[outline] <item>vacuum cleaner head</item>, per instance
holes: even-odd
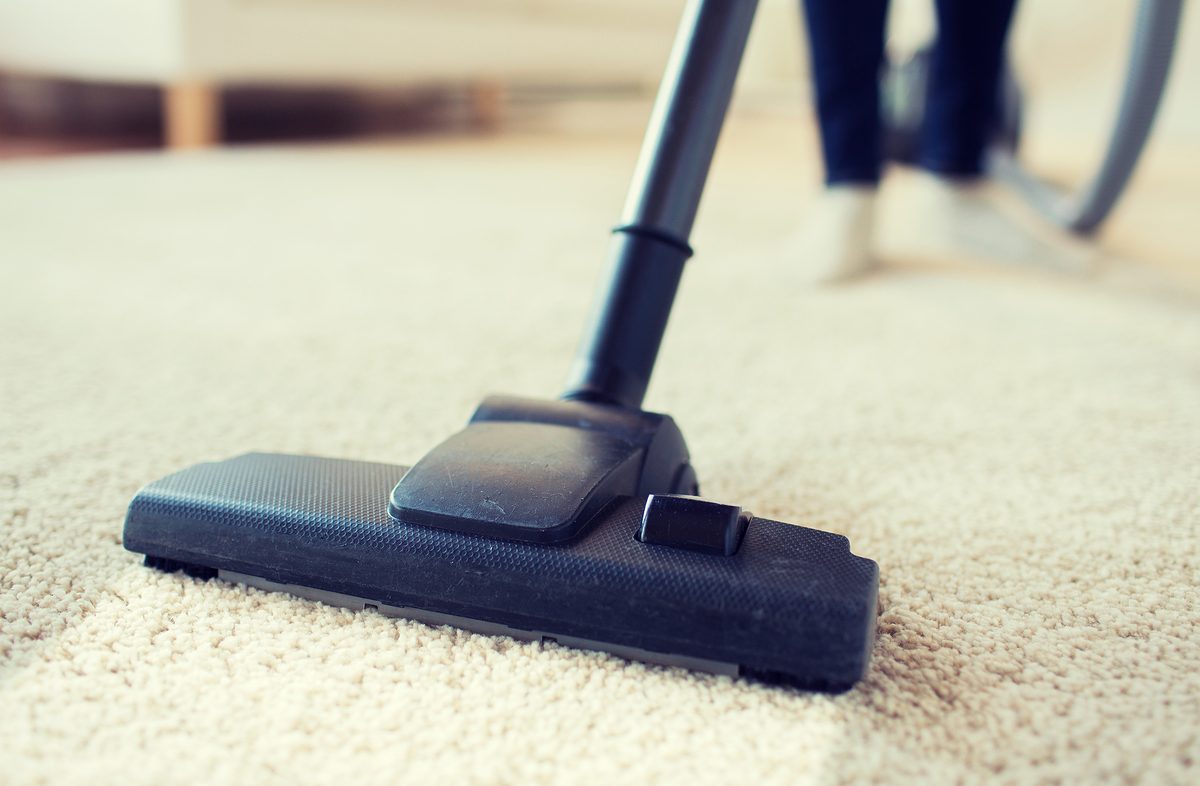
[[[831,692],[849,689],[865,672],[873,643],[877,585],[876,563],[852,554],[843,536],[764,519],[689,495],[637,494],[648,452],[616,437],[600,453],[625,455],[588,474],[571,469],[588,464],[587,451],[611,435],[590,421],[584,426],[487,420],[523,401],[497,398],[479,409],[484,415],[446,443],[477,445],[472,429],[494,432],[504,424],[517,439],[526,428],[550,432],[549,442],[590,446],[563,449],[524,472],[510,472],[527,456],[525,448],[499,472],[478,454],[444,475],[439,493],[416,498],[457,501],[458,514],[437,521],[398,503],[410,478],[426,493],[437,484],[426,474],[449,467],[436,450],[415,468],[313,457],[255,454],[192,467],[142,488],[130,506],[124,531],[125,548],[145,554],[147,566],[236,581],[345,606],[494,634],[608,651],[623,657],[729,675],[745,675]],[[499,538],[507,520],[547,522],[567,507],[581,511],[582,526],[569,521],[568,536],[544,543],[543,528],[531,537]],[[525,402],[560,414],[587,410],[628,425],[633,418],[619,408],[573,402]],[[566,474],[585,479],[547,496],[541,478],[561,460],[569,468],[549,471],[556,483]],[[594,491],[607,477],[616,493],[592,511]],[[534,479],[534,489],[517,490],[521,477]],[[488,483],[488,475],[504,475],[504,483]],[[465,519],[468,510],[480,511],[481,519]]]
[[[702,500],[684,439],[672,418],[640,409],[690,246],[687,241],[753,17],[755,3],[691,0],[680,28],[621,225],[614,232],[608,287],[599,300],[562,401],[488,398],[467,425],[411,468],[307,457],[256,454],[192,467],[138,491],[127,515],[123,543],[154,567],[237,581],[319,600],[495,634],[605,650],[627,657],[733,675],[748,675],[828,691],[846,690],[865,673],[873,641],[878,577],[876,564],[851,554],[845,537],[752,517],[738,507]]]

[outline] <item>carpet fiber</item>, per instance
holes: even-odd
[[[224,152],[186,157],[131,156],[6,165],[0,185],[0,782],[8,784],[765,783],[1195,783],[1200,715],[1200,300],[1136,269],[1079,279],[1013,267],[902,265],[840,289],[811,291],[790,280],[785,238],[809,172],[783,171],[735,140],[722,159],[647,406],[672,411],[688,436],[707,494],[769,516],[843,533],[881,568],[881,618],[869,677],[852,692],[833,698],[625,662],[610,656],[468,634],[150,570],[120,544],[124,508],[139,485],[191,464],[259,449],[409,463],[463,423],[486,392],[552,396],[562,384],[636,148],[631,144],[504,140],[335,149]],[[883,206],[905,220],[900,198]]]

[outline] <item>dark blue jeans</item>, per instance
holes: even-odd
[[[808,27],[816,98],[827,183],[875,184],[879,180],[882,154],[879,81],[883,60],[888,0],[802,0]],[[928,170],[951,177],[968,178],[981,175],[987,132],[993,116],[1004,49],[1015,0],[935,0],[938,33],[933,52],[927,107],[922,132],[920,164]]]

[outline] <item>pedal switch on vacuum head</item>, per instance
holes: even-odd
[[[688,495],[654,494],[647,499],[637,539],[647,544],[671,546],[727,556],[733,555],[739,547],[752,516],[737,506],[718,503]]]

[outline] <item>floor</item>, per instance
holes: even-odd
[[[752,117],[728,129],[704,205],[686,278],[646,405],[674,413],[687,435],[708,494],[768,516],[841,533],[881,567],[881,614],[870,674],[855,690],[835,698],[626,662],[610,656],[472,635],[149,570],[120,546],[124,508],[139,485],[193,463],[259,449],[409,463],[464,422],[475,402],[491,391],[552,396],[561,386],[637,150],[636,135],[521,135],[328,147],[253,147],[176,157],[145,153],[4,163],[0,184],[0,521],[0,759],[5,783],[672,783],[1184,783],[1194,781],[1200,748],[1200,616],[1195,587],[1200,548],[1200,326],[1190,192],[1200,155],[1158,148],[1102,241],[1104,261],[1092,276],[1050,274],[1033,258],[1013,266],[924,258],[921,223],[901,174],[885,193],[884,271],[842,288],[810,289],[797,281],[794,230],[813,191],[812,142],[785,121]]]

